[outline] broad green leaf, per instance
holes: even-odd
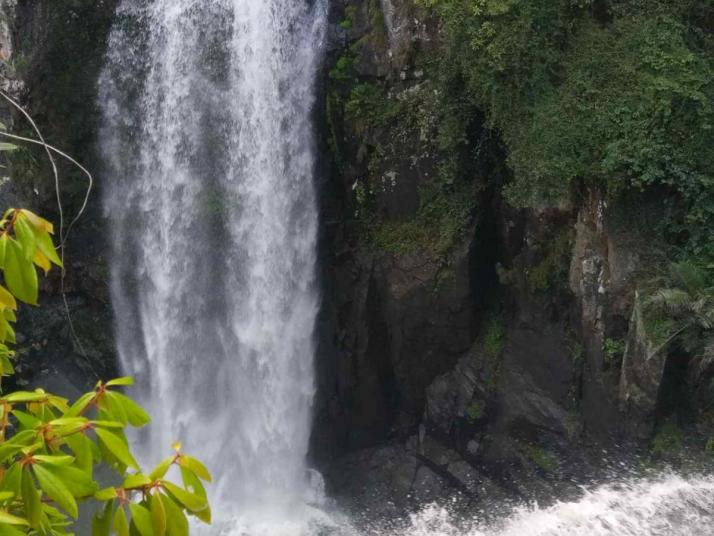
[[[131,377],[121,377],[123,378],[119,378],[111,380],[106,383],[106,386],[129,386],[134,385],[134,379]]]
[[[116,396],[116,393],[107,390],[99,400],[99,406],[104,410],[105,410],[112,420],[117,421],[125,425],[128,424],[129,420],[124,406]]]
[[[88,473],[81,469],[75,467],[57,466],[49,466],[45,468],[59,479],[66,487],[73,497],[80,499],[91,497],[94,495],[98,488],[97,484]]]
[[[192,472],[185,468],[180,467],[180,470],[185,488],[192,493],[207,500],[207,493],[200,479]],[[212,516],[210,506],[209,504],[204,510],[194,513],[198,518],[206,523],[210,524]]]
[[[7,253],[8,245],[10,241],[10,238],[8,234],[3,232],[4,233],[0,233],[0,268],[1,266],[4,270]],[[2,229],[4,229],[7,224],[6,218],[4,216],[3,221]]]
[[[155,495],[162,500],[166,512],[167,530],[167,534],[170,536],[189,536],[189,524],[183,509],[179,506],[168,496],[161,494]]]
[[[41,465],[33,465],[34,473],[42,490],[54,501],[74,518],[78,518],[78,509],[76,501],[61,479],[56,476],[46,468]]]
[[[19,530],[13,526],[7,525],[0,525],[0,536],[26,536],[27,532]]]
[[[18,464],[14,464],[6,472],[3,481],[2,479],[1,489],[6,492],[12,492],[16,496],[21,495],[22,467]]]
[[[114,518],[113,528],[117,536],[129,536],[129,525],[127,521],[126,514],[123,507],[120,506],[116,511]]]
[[[112,429],[123,429],[125,426],[118,422],[112,421],[96,420],[98,421],[92,421],[92,424],[97,427]]]
[[[128,421],[132,426],[139,427],[146,425],[151,421],[150,417],[145,410],[130,398],[120,393],[114,392],[106,392],[107,396],[121,406],[126,416]]]
[[[73,427],[78,424],[81,427],[87,424],[90,421],[84,417],[60,417],[62,418],[55,419],[49,422],[50,425],[57,428],[66,427]]]
[[[62,455],[34,455],[35,460],[44,464],[48,464],[58,466],[64,466],[71,465],[75,461],[74,457],[70,456]]]
[[[181,455],[178,460],[178,464],[182,467],[186,468],[192,472],[198,477],[203,480],[207,482],[211,482],[211,476],[207,468],[198,460],[189,456],[185,455]]]
[[[101,514],[97,513],[93,519],[92,528],[92,536],[110,536],[112,524],[113,502],[107,502]]]
[[[123,488],[128,489],[142,488],[149,485],[153,482],[150,478],[142,474],[133,474],[127,476],[124,481],[122,485]]]
[[[138,504],[130,503],[129,507],[131,512],[132,522],[140,534],[142,536],[154,536],[154,533],[152,525],[152,516],[148,509]]]
[[[12,403],[16,403],[35,402],[44,400],[47,398],[47,394],[43,392],[38,392],[16,391],[1,398],[8,402]]]
[[[0,285],[0,305],[4,306],[12,310],[17,310],[17,303],[15,297],[4,287]]]
[[[46,231],[35,232],[36,246],[49,261],[61,268],[62,264],[61,260],[56,251],[51,238]]]
[[[167,515],[162,499],[161,501],[160,493],[151,494],[150,502],[151,516],[153,524],[154,532],[156,536],[165,536],[167,525]]]
[[[115,499],[118,496],[116,488],[110,487],[112,488],[106,488],[96,492],[95,494],[95,498],[100,501],[107,501]]]
[[[91,440],[87,436],[82,433],[78,433],[64,438],[75,457],[77,466],[90,476],[92,475],[93,457],[91,444]]]
[[[9,239],[5,248],[4,271],[5,280],[8,288],[15,296],[19,300],[32,305],[37,305],[38,289],[38,283],[36,270],[31,261],[25,258],[24,251],[20,244],[14,240]]]
[[[22,470],[21,484],[23,501],[25,510],[25,516],[32,528],[39,528],[40,524],[42,511],[41,507],[40,494],[35,488],[34,482],[29,470]]]
[[[208,507],[206,499],[194,494],[190,493],[176,485],[167,481],[162,481],[163,486],[172,496],[176,498],[177,502],[183,505],[188,510],[194,513],[200,512]]]
[[[12,498],[16,495],[14,492],[10,491],[3,491],[5,492],[0,492],[0,502],[4,502]]]
[[[64,414],[69,410],[69,401],[65,398],[54,395],[48,395],[48,401],[51,407],[54,408]]]
[[[33,263],[44,271],[45,275],[47,275],[51,268],[51,264],[48,258],[38,249],[34,251],[32,259]]]
[[[26,209],[20,209],[20,212],[24,218],[27,218],[33,229],[45,232],[50,234],[54,234],[53,224],[32,212]]]
[[[9,443],[5,443],[0,445],[0,463],[4,463],[10,458],[20,452],[24,445]]]
[[[37,244],[35,234],[25,218],[19,217],[15,220],[14,229],[17,241],[22,247],[24,258],[28,261],[32,261],[34,253],[37,248]]]
[[[42,424],[40,420],[33,416],[29,414],[19,410],[13,410],[12,413],[17,419],[24,428],[33,430],[38,427]]]
[[[139,470],[139,466],[125,443],[118,437],[110,431],[98,428],[94,430],[101,444],[123,464],[134,469]]]
[[[149,478],[153,480],[157,480],[163,478],[173,463],[175,458],[174,456],[170,456],[161,461],[151,473],[150,472]]]
[[[73,404],[67,412],[65,416],[68,417],[76,417],[82,414],[92,401],[97,393],[91,392],[83,395]]]
[[[0,524],[19,525],[24,526],[28,526],[29,524],[27,520],[11,514],[5,511],[0,510]]]

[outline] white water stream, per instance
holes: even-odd
[[[124,0],[119,8],[100,85],[100,102],[103,114],[101,141],[106,164],[105,204],[112,231],[113,261],[112,290],[121,360],[125,371],[142,381],[135,392],[154,417],[149,433],[141,438],[143,459],[154,462],[167,454],[173,441],[184,440],[186,450],[207,462],[217,478],[211,493],[217,521],[207,534],[278,536],[317,534],[414,536],[697,536],[713,535],[714,483],[711,479],[683,479],[673,476],[587,491],[579,502],[505,513],[499,523],[455,519],[445,509],[431,505],[401,522],[352,527],[314,506],[320,502],[320,478],[306,467],[313,390],[313,333],[318,304],[315,280],[317,221],[313,127],[310,119],[326,21],[327,0]]]
[[[315,494],[305,460],[309,439],[313,390],[313,333],[318,304],[315,280],[317,213],[314,179],[314,142],[311,118],[326,12],[325,0],[123,0],[110,38],[108,57],[100,83],[100,102],[103,111],[102,148],[107,165],[106,208],[112,231],[113,261],[112,293],[116,316],[119,351],[124,371],[140,380],[138,396],[154,418],[141,455],[147,460],[160,460],[175,440],[184,440],[185,449],[206,462],[219,480],[212,486],[214,509],[226,517],[289,519]]]

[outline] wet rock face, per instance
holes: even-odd
[[[654,429],[658,399],[664,376],[667,354],[663,347],[653,343],[645,325],[642,303],[640,297],[636,294],[624,356],[618,394],[619,406],[628,424],[639,439],[649,439]]]
[[[93,171],[97,182],[101,182],[99,166],[94,154],[94,144],[96,139],[95,84],[103,59],[104,44],[116,4],[114,0],[67,2],[36,0],[4,0],[0,4],[0,68],[4,76],[2,86],[30,112],[49,143],[62,148]],[[65,251],[67,274],[64,282],[68,311],[60,294],[61,282],[57,270],[42,282],[40,309],[24,308],[20,311],[18,329],[18,373],[15,379],[20,386],[41,385],[70,396],[91,387],[99,377],[105,378],[117,374],[108,288],[109,267],[103,233],[98,197],[94,196],[83,219],[70,236]],[[29,148],[27,153],[31,158],[12,158],[9,167],[11,179],[0,185],[0,199],[4,207],[23,206],[39,212],[59,226],[53,176],[42,149]],[[87,178],[75,168],[58,160],[66,224],[76,213],[83,199]],[[4,121],[28,133],[25,120],[2,103],[0,110]]]

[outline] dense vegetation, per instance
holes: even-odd
[[[627,196],[631,204],[651,194],[667,200],[660,208],[661,232],[668,242],[704,267],[714,260],[714,113],[714,5],[704,0],[665,1],[661,0],[557,0],[542,2],[515,0],[419,0],[422,5],[437,12],[443,27],[446,61],[439,61],[442,83],[449,87],[448,100],[457,94],[463,103],[486,112],[489,125],[499,132],[506,147],[513,178],[505,191],[510,201],[521,206],[540,206],[565,200],[584,187],[596,188],[612,200]]]

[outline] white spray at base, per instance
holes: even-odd
[[[217,479],[211,486],[211,503],[220,523],[301,523],[319,492],[310,482],[320,480],[306,468],[313,393],[314,324],[318,308],[315,274],[318,217],[315,189],[315,146],[311,116],[326,20],[326,0],[123,0],[118,8],[99,85],[99,100],[103,115],[100,144],[106,165],[105,205],[112,232],[112,296],[117,326],[118,347],[123,370],[140,381],[134,392],[154,418],[149,430],[141,439],[140,456],[147,464],[164,458],[175,440],[183,440],[186,451],[206,462]]]
[[[711,536],[714,532],[714,478],[708,477],[691,478],[670,475],[652,480],[627,481],[616,485],[608,485],[584,491],[583,497],[579,501],[558,503],[550,507],[540,508],[536,506],[520,508],[488,523],[478,520],[463,520],[451,515],[447,509],[434,505],[428,506],[396,526],[375,528],[353,533],[368,536]]]

